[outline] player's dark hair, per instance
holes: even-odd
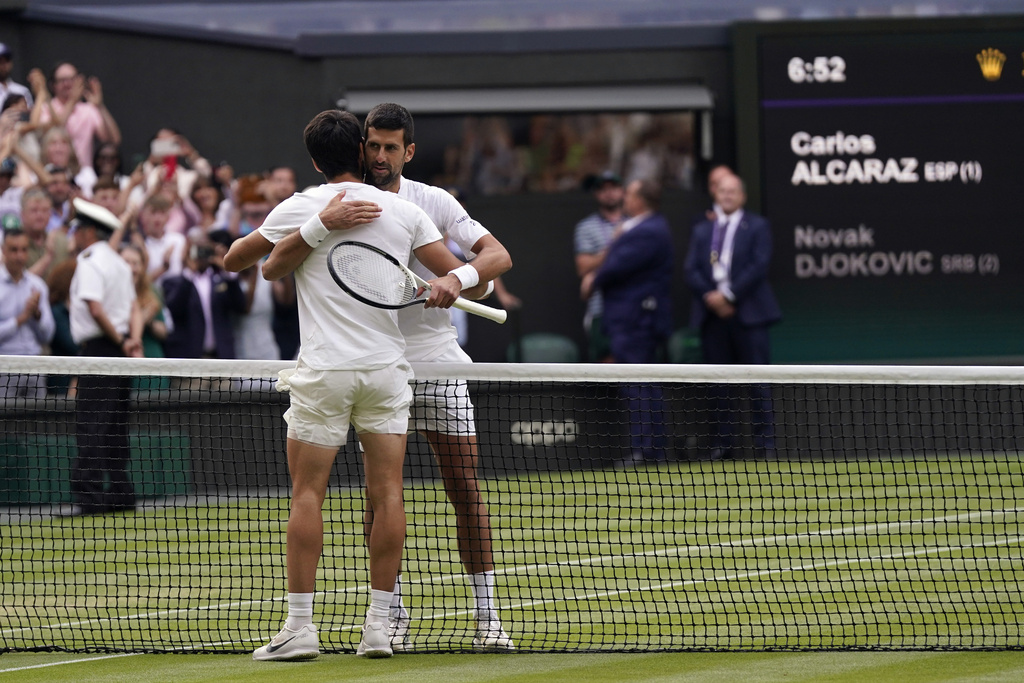
[[[381,103],[374,107],[367,115],[364,122],[364,138],[368,135],[369,128],[392,131],[397,130],[403,130],[403,143],[407,147],[414,142],[414,126],[413,117],[407,109],[400,105],[393,103]]]
[[[347,173],[361,177],[362,136],[358,120],[353,114],[339,110],[326,110],[315,116],[307,125],[304,131],[304,141],[308,153],[328,181]]]

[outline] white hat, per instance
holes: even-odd
[[[98,229],[111,233],[122,228],[122,224],[118,217],[107,209],[97,204],[78,198],[73,198],[73,204],[76,214],[76,220],[82,223],[94,226]]]

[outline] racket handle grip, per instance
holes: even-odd
[[[459,297],[453,305],[454,307],[474,315],[488,319],[500,324],[505,322],[507,318],[507,311],[495,308]]]

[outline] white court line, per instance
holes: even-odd
[[[571,600],[575,602],[613,597],[627,593],[664,591],[673,588],[685,588],[706,584],[769,576],[775,574],[783,574],[877,561],[893,560],[965,549],[1024,543],[1024,537],[1019,536],[980,544],[971,544],[964,546],[949,546],[938,548],[927,548],[909,553],[894,553],[885,555],[839,559],[803,565],[736,573],[706,578],[675,581],[645,586],[632,587],[618,590],[542,599],[507,605],[502,608],[514,610],[541,605],[552,604]],[[422,620],[445,619],[468,614],[471,610],[460,610],[452,612],[443,612],[417,617]],[[977,561],[985,558],[964,558]]]
[[[654,550],[632,555],[609,555],[562,562],[525,565],[495,569],[496,575],[514,574],[568,566],[585,566],[634,557],[682,556],[704,552],[709,549],[768,545],[786,545],[795,541],[825,536],[843,536],[853,534],[873,533],[885,529],[897,529],[953,521],[964,521],[980,518],[993,518],[1022,512],[1024,508],[1009,508],[1000,510],[979,511],[929,518],[824,529],[802,533],[761,537],[751,537],[711,544],[686,546]],[[186,613],[232,609],[272,602],[283,602],[286,595],[258,600],[241,601],[150,612],[141,614],[98,618],[12,629],[0,632],[5,635],[11,635],[34,629],[59,629],[85,625],[137,619],[149,619]],[[427,579],[404,581],[405,585],[425,585],[449,582],[465,582],[464,574],[449,574]],[[321,596],[367,591],[366,586],[351,586],[343,589],[317,592]],[[546,602],[523,603],[528,606]],[[780,570],[768,570],[773,573]],[[739,574],[735,578],[744,578]]]
[[[0,674],[42,668],[72,664],[84,663],[108,659],[126,657],[140,655],[144,653],[131,652],[133,653],[124,653],[92,657],[41,664],[32,665],[6,669],[0,669]]]

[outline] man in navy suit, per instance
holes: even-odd
[[[743,182],[738,176],[732,175],[719,180],[716,190],[716,219],[702,221],[694,227],[685,264],[686,280],[694,295],[689,325],[700,332],[705,362],[715,364],[768,364],[770,360],[769,326],[781,319],[781,312],[767,279],[772,247],[770,226],[766,218],[743,210],[746,198]],[[774,450],[774,433],[770,391],[763,384],[751,387],[752,432],[757,456],[767,456]],[[737,417],[730,416],[735,398],[725,386],[715,389],[717,427],[712,436],[712,458],[730,457],[735,449]]]
[[[651,180],[635,180],[627,186],[622,206],[628,218],[614,236],[602,264],[593,277],[591,288],[602,291],[604,302],[603,326],[609,341],[613,360],[618,363],[655,363],[672,331],[671,281],[673,265],[672,237],[667,221],[658,211],[660,204],[660,187]],[[665,456],[665,432],[661,388],[654,385],[627,385],[623,388],[631,415],[640,417],[631,423],[631,461],[662,460]]]
[[[188,266],[181,275],[164,278],[162,282],[167,307],[171,314],[173,329],[165,342],[165,355],[174,358],[197,358],[202,357],[228,359],[236,357],[232,314],[244,315],[246,311],[245,296],[236,275],[223,269],[223,257],[227,250],[217,237],[199,234],[193,237]]]

